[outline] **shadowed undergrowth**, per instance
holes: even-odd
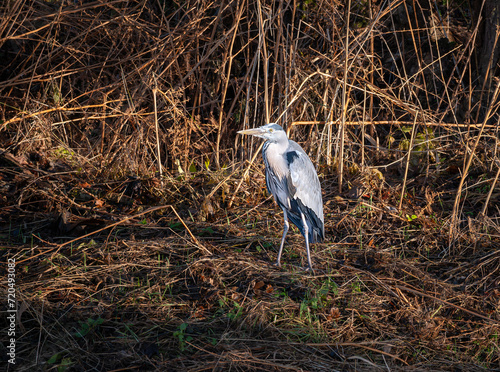
[[[64,245],[50,244],[45,241],[65,241],[117,221],[116,206],[101,195],[102,207],[94,209],[92,219],[72,214],[63,222],[47,224],[57,219],[41,212],[31,221],[25,217],[23,230],[1,230],[9,243],[9,252],[16,257],[21,337],[18,341],[18,361],[21,369],[32,369],[36,359],[47,367],[67,364],[73,368],[106,370],[132,367],[163,370],[205,370],[234,368],[248,370],[280,370],[284,368],[314,370],[371,370],[376,366],[387,364],[391,370],[403,370],[410,365],[417,370],[448,369],[480,370],[498,363],[498,248],[499,240],[495,222],[486,219],[478,230],[465,229],[451,247],[445,239],[446,218],[432,211],[433,201],[408,197],[403,205],[408,215],[392,214],[390,206],[397,202],[396,192],[380,200],[376,195],[361,201],[339,198],[325,205],[327,240],[313,249],[314,276],[308,275],[302,269],[306,262],[303,238],[295,229],[288,238],[281,269],[273,267],[281,234],[282,218],[272,201],[264,197],[262,179],[256,177],[246,184],[245,190],[256,190],[258,195],[241,193],[230,208],[217,208],[205,217],[190,198],[177,200],[175,210],[167,207],[136,217],[89,237]],[[138,181],[142,186],[134,198],[135,202],[150,194],[166,194],[163,190],[188,184],[199,190],[198,177],[206,184],[207,172],[199,172],[189,182],[174,180],[161,186],[152,181]],[[143,207],[131,207],[122,201],[123,212],[131,216]],[[323,182],[325,195],[335,194],[333,187]],[[235,174],[226,185],[236,185],[241,175]],[[458,247],[462,254],[449,254]],[[20,229],[23,223],[13,222]]]

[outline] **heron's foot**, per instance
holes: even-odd
[[[277,260],[273,265],[277,267],[281,267],[280,260]]]
[[[312,274],[310,275],[314,275],[314,271],[312,267],[312,266],[309,265],[305,268],[304,269],[306,272]]]

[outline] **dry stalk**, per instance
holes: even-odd
[[[487,211],[490,200],[500,175],[500,163],[497,159],[494,163],[496,163],[498,168],[495,176],[485,201],[481,213],[484,216],[486,216],[486,211]]]
[[[447,129],[458,128],[473,128],[479,129],[483,127],[488,128],[495,129],[499,127],[495,124],[475,124],[453,123],[426,122],[427,127],[428,126],[442,127]],[[404,126],[413,125],[415,121],[398,121],[394,120],[388,121],[366,121],[363,120],[359,121],[349,121],[345,122],[345,126],[355,126],[372,125],[376,126],[381,125],[387,125]],[[318,125],[341,124],[336,121],[331,122],[325,121],[295,121],[291,123],[292,126],[301,125]]]
[[[250,169],[255,161],[256,157],[259,155],[264,144],[264,142],[262,142],[254,153],[243,175],[238,183],[233,195],[231,199],[228,204],[228,208],[229,207],[233,204],[234,199],[237,195],[240,188],[242,184],[247,178],[249,174],[250,170]]]
[[[223,133],[222,122],[224,111],[224,104],[226,99],[227,91],[229,83],[231,76],[231,71],[233,60],[233,48],[237,33],[240,23],[241,17],[245,8],[245,2],[241,2],[243,3],[239,3],[239,7],[236,18],[235,17],[233,28],[232,26],[233,34],[229,48],[229,60],[227,63],[227,69],[225,74],[222,75],[225,77],[224,87],[222,93],[222,99],[220,107],[220,111],[218,125],[218,129],[216,143],[216,165],[220,170],[220,143],[221,137]]]
[[[157,156],[158,168],[160,177],[162,177],[163,173],[161,157],[160,150],[160,142],[159,129],[157,111],[158,113],[157,106],[157,81],[155,77],[153,75],[154,81],[153,95],[154,101],[154,118],[155,122],[156,142]]]
[[[405,193],[406,187],[407,178],[409,167],[411,156],[413,149],[414,141],[416,134],[417,127],[416,123],[417,121],[417,117],[416,115],[413,123],[412,130],[409,147],[406,156],[406,161],[404,177],[402,187],[399,203],[398,208],[400,210],[402,209],[403,201]]]
[[[342,193],[344,162],[345,129],[346,114],[347,108],[347,79],[349,62],[350,50],[349,38],[350,28],[351,1],[349,0],[347,4],[347,16],[345,38],[345,42],[344,57],[345,55],[343,81],[341,121],[340,129],[340,147],[338,159],[339,169],[338,167],[339,186],[339,193]]]
[[[267,53],[266,32],[264,25],[264,21],[261,0],[257,0],[258,17],[259,39],[259,47],[258,54],[262,53],[263,62],[264,82],[264,95],[265,119],[266,123],[270,123],[270,112],[269,89],[269,81],[268,68],[269,58]],[[270,27],[268,22],[268,27]]]
[[[457,215],[463,186],[466,179],[473,159],[478,145],[487,122],[493,113],[493,109],[497,109],[496,107],[498,95],[500,87],[500,80],[497,81],[497,85],[483,122],[474,144],[468,153],[467,160],[465,164],[464,162],[464,167],[453,206],[450,225],[449,234],[451,239],[455,238],[456,234]]]

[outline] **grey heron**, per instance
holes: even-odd
[[[289,221],[296,225],[305,239],[308,264],[308,269],[312,271],[309,243],[318,242],[324,240],[324,221],[322,196],[320,183],[314,166],[310,159],[300,145],[289,139],[282,127],[275,123],[271,123],[260,127],[239,131],[239,134],[253,135],[268,140],[264,143],[262,154],[265,166],[265,172],[267,189],[274,197],[278,205],[282,208],[284,216],[284,228],[276,264],[280,267],[280,261],[285,239],[289,228]]]

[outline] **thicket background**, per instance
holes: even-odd
[[[499,185],[499,7],[495,0],[305,1],[39,1],[11,0],[0,4],[0,258],[17,258],[17,366],[8,365],[11,370],[243,370],[500,370],[500,292]],[[283,219],[266,192],[257,140],[237,136],[235,131],[277,121],[301,144],[317,166],[323,190],[327,239],[313,251],[314,276],[304,273],[304,241],[298,232],[289,234],[282,270],[273,267]],[[2,292],[6,291],[7,278],[2,274]],[[3,348],[0,360],[7,362]]]

